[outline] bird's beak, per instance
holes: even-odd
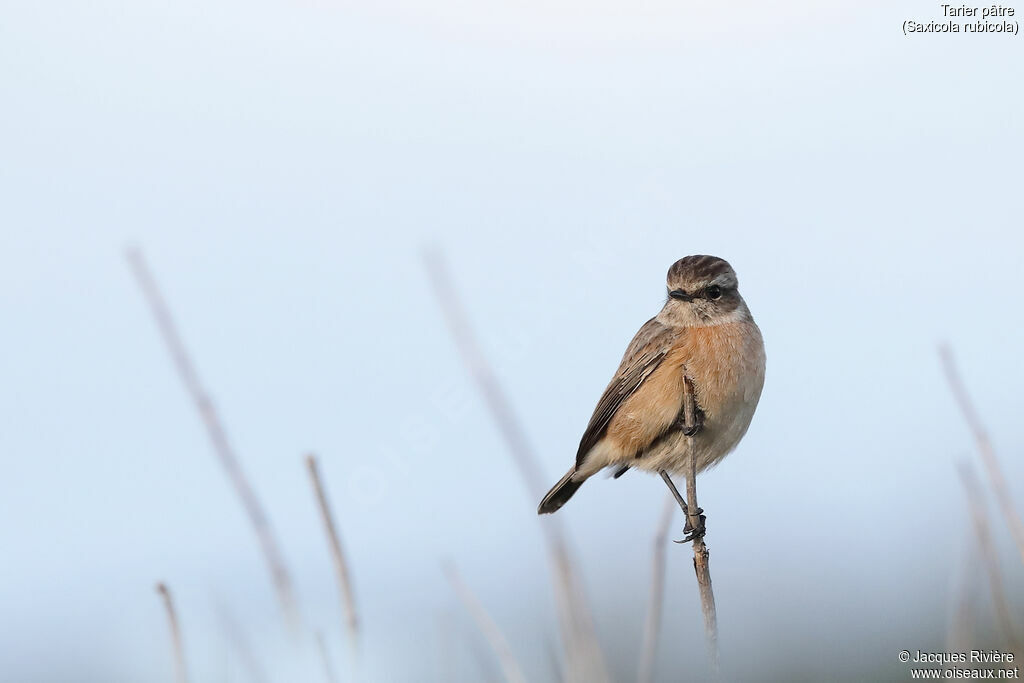
[[[669,292],[669,297],[676,299],[689,302],[693,300],[694,296],[686,293],[684,290],[673,290]]]

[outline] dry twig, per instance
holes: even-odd
[[[261,546],[276,589],[277,595],[287,619],[293,628],[298,624],[298,617],[290,577],[267,517],[251,485],[242,468],[217,412],[201,382],[173,321],[166,303],[139,250],[131,249],[126,252],[126,257],[149,305],[181,379],[194,402],[218,458],[228,475],[247,513]]]
[[[446,264],[438,252],[426,251],[424,259],[433,288],[462,359],[476,383],[520,471],[531,497],[539,500],[545,492],[540,467],[523,429],[493,370],[481,351],[454,289]],[[554,586],[564,645],[566,649],[566,673],[569,680],[596,683],[610,679],[593,623],[574,565],[557,518],[546,518],[542,523],[554,574]]]
[[[709,566],[709,552],[702,536],[693,540],[694,567],[699,589],[709,656],[713,673],[717,675],[719,671],[720,660],[718,638],[717,613]],[[697,509],[696,490],[692,483],[696,475],[693,467],[687,481],[688,500],[690,509]]]
[[[165,583],[161,582],[156,585],[156,589],[163,599],[171,634],[176,674],[175,678],[178,683],[188,683],[188,678],[184,654],[181,632],[175,608],[171,594]]]
[[[670,525],[675,507],[675,502],[672,496],[668,496],[665,502],[654,540],[650,595],[637,678],[638,683],[650,683],[653,679],[654,668],[658,637],[660,629],[664,595],[666,556],[666,549]]]
[[[989,437],[969,397],[965,386],[958,372],[951,349],[946,345],[942,345],[939,350],[945,372],[953,394],[975,439],[976,445],[1006,522],[1012,534],[1023,562],[1024,562],[1024,523],[1014,506],[1005,477]]]
[[[687,529],[693,533],[694,568],[698,584],[703,616],[708,654],[713,674],[718,677],[720,661],[718,639],[717,614],[709,567],[709,552],[703,539],[704,521],[697,501],[696,488],[696,458],[691,437],[687,439],[688,462],[687,481],[686,485],[687,495],[685,502],[666,471],[662,470],[660,473],[688,520]],[[685,426],[688,432],[696,424],[696,405],[692,382],[687,377],[684,382],[684,394],[683,409]]]
[[[454,589],[467,610],[495,653],[504,676],[507,683],[526,683],[526,678],[507,640],[497,624],[469,588],[461,579],[454,567],[446,566],[445,571]]]
[[[346,626],[354,661],[358,651],[358,622],[353,590],[347,563],[335,522],[329,506],[320,475],[316,456],[310,453],[306,458],[306,463],[313,486],[318,506],[328,539],[340,593],[342,598],[342,609],[346,619]]]

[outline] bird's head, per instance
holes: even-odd
[[[668,298],[660,315],[666,322],[691,326],[708,326],[743,319],[749,315],[744,302],[738,291],[738,281],[735,271],[724,259],[706,255],[691,255],[676,261],[670,268],[667,275]]]

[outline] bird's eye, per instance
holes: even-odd
[[[706,290],[707,297],[710,299],[715,300],[720,298],[722,292],[720,287],[716,285],[713,285]]]

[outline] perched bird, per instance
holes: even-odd
[[[618,369],[600,399],[579,444],[575,464],[543,498],[537,513],[552,513],[560,509],[587,479],[606,467],[616,468],[616,479],[632,467],[661,474],[672,487],[668,474],[685,474],[688,461],[687,441],[692,441],[698,472],[715,464],[734,449],[748,429],[763,388],[766,358],[761,333],[738,290],[736,273],[725,260],[713,256],[695,255],[680,259],[671,266],[667,275],[668,297],[660,313],[642,326],[628,347]],[[697,408],[689,429],[684,422],[684,393],[688,382]]]

